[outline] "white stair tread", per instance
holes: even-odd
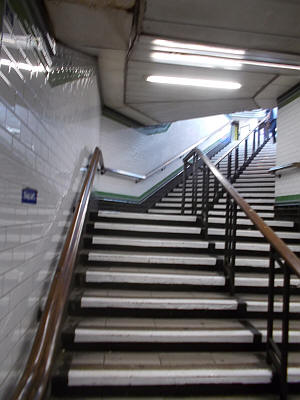
[[[244,256],[246,257],[241,256],[237,256],[235,262],[236,266],[258,267],[269,268],[269,258],[265,257],[250,257]]]
[[[264,274],[246,274],[238,273],[236,274],[235,275],[235,285],[238,286],[264,287],[268,287],[269,285],[269,279],[268,275]],[[283,287],[283,277],[275,277],[275,287]],[[300,287],[300,279],[295,277],[294,277],[292,278],[291,279],[291,285],[296,287]]]
[[[169,369],[171,368],[159,369],[136,368],[112,370],[113,369],[94,369],[90,368],[86,369],[70,369],[68,376],[68,382],[69,386],[105,386],[109,385],[118,386],[133,385],[137,386],[150,385],[175,385],[198,384],[230,384],[234,383],[245,384],[271,383],[272,373],[268,368],[249,368],[241,369],[240,365],[236,369],[218,368],[187,368],[186,366],[183,368]],[[294,373],[300,374],[300,368]]]
[[[96,359],[88,354],[81,354],[79,358],[74,353],[71,367],[68,373],[68,386],[74,386],[137,385],[174,385],[197,384],[230,384],[234,383],[245,384],[269,384],[272,379],[272,372],[260,355],[243,352],[235,354],[217,353],[176,353],[172,352],[166,353],[121,353],[117,352],[107,353],[98,353]],[[292,371],[294,376],[298,373],[297,369]]]
[[[260,231],[256,230],[246,230],[238,229],[237,232],[237,236],[240,237],[263,237],[262,233]],[[300,233],[298,232],[280,231],[276,231],[276,233],[280,238],[285,239],[300,239]],[[223,228],[208,228],[208,234],[211,235],[225,235],[225,229]]]
[[[225,278],[217,273],[212,271],[213,272],[202,271],[204,272],[193,271],[193,272],[184,270],[182,271],[178,270],[160,269],[141,268],[107,267],[105,268],[88,268],[85,274],[86,282],[118,282],[135,283],[168,284],[181,284],[214,286],[216,285],[220,286],[225,285]]]
[[[250,181],[252,182],[240,182],[234,183],[233,187],[240,188],[249,187],[247,188],[253,187],[254,189],[258,187],[260,191],[263,188],[275,188],[275,183],[266,181],[267,182],[256,182]]]
[[[160,202],[171,202],[178,203],[181,207],[181,196],[179,197],[174,197],[170,196],[172,197],[165,197],[160,200]],[[185,201],[185,203],[191,203],[192,201],[192,200],[191,196],[186,196]],[[197,198],[199,204],[199,202],[201,203],[202,198],[202,194],[198,193]],[[209,194],[211,195],[208,197],[212,198],[213,196],[213,194]],[[157,203],[155,204],[159,204],[161,203]]]
[[[254,204],[251,206],[254,210],[269,211],[273,212],[274,210],[274,206],[268,205],[262,205]],[[223,204],[216,204],[214,207],[214,209],[225,209],[226,207],[225,201]],[[239,210],[239,207],[238,208]]]
[[[174,203],[166,202],[159,202],[155,204],[156,207],[173,208],[181,208],[182,204],[178,202]],[[187,203],[186,205],[185,203],[185,208],[191,208],[191,203]],[[201,201],[198,201],[198,204],[201,204]]]
[[[230,343],[253,343],[253,336],[250,331],[245,329],[235,330],[221,330],[187,329],[168,329],[162,330],[140,329],[140,330],[132,328],[128,329],[87,328],[76,328],[74,341],[75,343],[86,342],[134,342],[142,342],[177,343],[221,343],[225,342]],[[300,338],[300,331],[299,333],[299,340]]]
[[[251,193],[249,192],[254,192],[258,194],[256,195],[260,195],[263,197],[269,195],[273,195],[274,197],[275,187],[245,187],[241,186],[233,185],[241,194],[242,192],[244,197],[244,193],[250,195]]]
[[[212,210],[210,211],[209,212],[209,216],[224,216],[226,215],[226,211],[222,211]],[[263,212],[259,212],[257,213],[260,217],[265,218],[272,218],[274,217],[274,213],[270,212],[265,213]],[[237,214],[237,217],[244,217],[245,220],[247,218],[245,213],[243,211],[239,211]]]
[[[203,249],[208,248],[209,242],[202,240],[176,239],[154,238],[133,237],[115,236],[102,235],[92,236],[92,243],[101,245],[102,244],[108,244],[132,246],[162,247],[187,248]]]
[[[140,224],[133,224],[117,223],[95,222],[94,225],[95,229],[101,229],[116,230],[129,231],[152,232],[175,233],[200,234],[200,228],[196,227],[175,226],[169,225],[162,225]]]
[[[249,196],[243,195],[243,197],[248,203],[253,204],[261,204],[259,203],[266,204],[274,204],[275,200],[273,195],[273,197],[272,199],[266,198],[252,198]],[[223,199],[220,199],[220,203],[226,203],[226,199],[225,198],[221,198]]]
[[[246,192],[242,190],[238,190],[244,198],[253,198],[260,197],[263,201],[266,198],[275,198],[275,196],[274,192],[264,192],[262,193],[257,191],[255,192]]]
[[[270,251],[270,244],[266,243],[248,242],[237,242],[236,244],[236,248],[237,250],[258,251]],[[292,252],[300,252],[300,245],[290,244],[288,244],[288,246]],[[216,249],[224,249],[225,247],[225,242],[220,241],[217,241],[216,243],[215,241]]]
[[[208,255],[196,255],[181,253],[158,253],[152,252],[148,253],[140,252],[128,252],[94,251],[90,251],[88,254],[88,261],[97,261],[120,262],[130,262],[137,263],[170,264],[201,265],[215,265],[217,260],[213,257]]]
[[[242,300],[246,303],[247,307],[247,311],[252,312],[267,312],[268,308],[268,303],[267,299],[257,299],[249,297],[249,298],[242,296],[240,296]],[[290,304],[290,312],[299,313],[300,311],[300,299],[297,301],[291,299]],[[282,312],[283,307],[283,303],[282,300],[276,300],[275,298],[274,305],[274,311],[277,312]]]
[[[293,228],[294,224],[292,221],[279,220],[269,220],[265,221],[265,223],[270,226],[287,227]],[[225,218],[219,217],[209,217],[208,221],[210,222],[208,223],[214,223],[225,224]],[[240,225],[253,225],[253,223],[250,219],[244,218],[246,219],[241,219],[237,218],[237,224]]]
[[[171,209],[173,210],[163,209],[158,209],[152,208],[154,209],[149,209],[148,212],[150,214],[167,215],[179,215],[181,214],[181,210]],[[185,213],[186,214],[187,214],[186,210]],[[190,212],[191,214],[191,211]]]
[[[178,215],[171,216],[173,215],[164,215],[166,216],[144,213],[120,212],[114,211],[105,211],[101,210],[97,213],[99,217],[119,218],[136,219],[157,220],[169,221],[190,222],[195,222],[196,220],[196,216],[190,216]]]
[[[119,308],[142,309],[159,309],[163,310],[167,309],[182,310],[236,310],[238,305],[237,300],[225,295],[221,293],[214,293],[212,294],[204,292],[182,292],[178,291],[174,292],[134,291],[101,290],[95,291],[89,290],[84,293],[81,298],[81,307],[84,308],[88,307],[93,308]]]

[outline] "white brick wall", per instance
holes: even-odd
[[[167,132],[148,136],[144,135],[133,129],[127,128],[118,123],[107,118],[103,117],[101,125],[101,134],[100,143],[104,158],[104,162],[107,167],[123,170],[143,175],[156,168],[162,164],[183,151],[190,146],[228,123],[228,118],[223,115],[215,116],[190,120],[174,122]],[[178,168],[182,166],[182,159],[178,160],[170,164],[165,170],[158,172],[147,180],[136,183],[132,180],[122,177],[105,175],[97,177],[95,181],[95,188],[97,191],[127,195],[139,197]],[[222,130],[223,136],[230,131],[230,126]],[[204,147],[208,147],[212,143],[206,142]]]
[[[300,162],[300,98],[297,99],[279,109],[278,116],[278,129],[277,152],[277,159],[276,164],[280,165],[292,162]],[[281,177],[276,179],[276,197],[281,196],[300,195],[300,169],[287,169],[286,171],[282,170]]]
[[[82,178],[77,176],[80,167],[86,163],[86,158],[99,143],[100,121],[100,106],[96,76],[51,88],[46,81],[44,74],[31,76],[29,71],[14,70],[2,65],[0,69],[0,399],[8,399],[7,393],[13,388],[26,360],[36,325],[37,310],[48,288],[50,279],[56,265],[59,249],[75,194],[81,184]],[[21,190],[28,186],[38,190],[38,201],[36,205],[21,204]],[[24,62],[20,51],[1,48],[1,58],[14,57],[15,61]],[[35,61],[32,55],[31,62]]]

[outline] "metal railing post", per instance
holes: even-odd
[[[288,391],[288,358],[289,336],[289,329],[290,297],[290,270],[287,264],[285,262],[283,267],[284,279],[283,293],[282,328],[282,338],[281,347],[280,384],[280,389],[281,391],[280,396],[281,400],[287,399]]]
[[[187,170],[187,166],[188,164],[185,160],[184,164],[183,173],[183,179],[182,196],[181,213],[182,214],[184,214],[185,210],[186,192],[186,186]]]

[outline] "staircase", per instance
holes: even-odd
[[[135,396],[148,397],[210,396],[234,398],[237,394],[254,393],[253,399],[266,398],[264,393],[278,393],[272,370],[265,359],[266,328],[269,246],[242,211],[238,212],[238,237],[236,259],[235,294],[230,294],[224,274],[223,263],[225,224],[225,197],[220,199],[209,214],[208,238],[201,239],[201,227],[197,215],[191,215],[191,208],[187,205],[184,216],[180,214],[181,206],[182,184],[178,186],[146,213],[137,213],[96,210],[91,212],[87,222],[66,320],[62,332],[62,350],[58,358],[52,382],[52,397],[59,398],[97,399],[116,396],[127,397]],[[294,251],[300,254],[299,233],[292,222],[274,220],[274,178],[266,171],[275,164],[275,145],[268,143],[233,184],[240,193],[290,247]],[[299,391],[300,375],[300,314],[299,279],[292,275],[289,374],[290,390]],[[283,280],[279,268],[275,282],[277,297],[281,293]],[[276,342],[281,338],[281,324],[276,319],[274,334]],[[282,302],[279,296],[275,303],[276,317],[281,315]],[[220,164],[221,172],[227,173],[226,162]],[[191,180],[187,180],[187,200],[191,187]],[[201,214],[201,184],[198,199]],[[216,161],[228,148],[213,157]],[[212,182],[210,186],[212,196],[214,187]]]

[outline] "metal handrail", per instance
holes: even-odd
[[[215,165],[217,165],[222,161],[236,148],[244,141],[249,138],[250,135],[256,132],[259,127],[263,124],[267,122],[268,118],[264,118],[257,126],[241,139],[234,144],[230,149],[215,162]]]
[[[182,158],[185,154],[189,152],[196,147],[204,143],[213,137],[217,133],[221,131],[225,128],[231,124],[228,122],[210,134],[205,137],[201,139],[178,154],[166,161],[158,167],[155,168],[143,175],[123,170],[110,168],[104,168],[103,173],[107,173],[106,172],[126,177],[134,179],[137,183],[145,180],[152,176],[158,172],[162,171],[170,164],[177,160]]]
[[[36,335],[31,352],[21,379],[13,395],[12,400],[40,400],[44,398],[52,369],[55,351],[57,345],[65,307],[69,291],[79,244],[95,175],[99,164],[102,171],[104,167],[102,153],[97,146],[94,151],[86,177],[83,184],[78,204],[75,211],[64,245],[55,274],[52,281],[47,300]]]
[[[290,249],[265,222],[238,192],[231,184],[221,173],[205,154],[200,151],[199,149],[195,149],[195,151],[201,158],[208,167],[213,174],[218,180],[222,185],[226,191],[235,200],[237,204],[245,213],[266,239],[271,245],[280,255],[285,262],[289,265],[293,272],[300,277],[300,260]]]
[[[268,172],[271,173],[275,174],[275,172],[286,169],[295,168],[300,168],[300,162],[292,162],[294,163],[290,163],[279,166],[276,166],[269,169]]]
[[[288,392],[288,369],[289,335],[291,274],[296,274],[300,279],[300,260],[285,243],[263,220],[231,184],[239,174],[259,152],[270,139],[266,138],[262,144],[258,143],[258,147],[253,146],[253,151],[249,158],[245,157],[243,165],[240,169],[238,162],[235,174],[231,177],[231,151],[228,156],[227,180],[205,154],[198,149],[194,149],[192,153],[192,166],[186,159],[184,169],[184,178],[182,202],[182,213],[184,213],[185,195],[185,176],[188,168],[193,171],[192,186],[192,213],[197,213],[198,204],[197,193],[198,172],[201,168],[202,176],[202,208],[199,217],[202,227],[201,231],[202,237],[208,239],[208,219],[210,210],[223,193],[227,191],[226,204],[224,260],[223,265],[226,284],[231,293],[234,294],[235,288],[236,242],[237,244],[238,207],[242,210],[270,245],[269,268],[268,305],[266,347],[266,361],[273,366],[274,373],[278,376],[280,384],[280,399],[286,400]],[[282,311],[281,316],[282,330],[280,347],[274,339],[274,321],[277,311],[275,307],[275,266],[276,262],[283,273],[282,300]],[[214,198],[210,199],[210,174],[214,175]],[[238,161],[239,150],[237,146],[235,156]],[[220,184],[222,190],[217,190]]]

